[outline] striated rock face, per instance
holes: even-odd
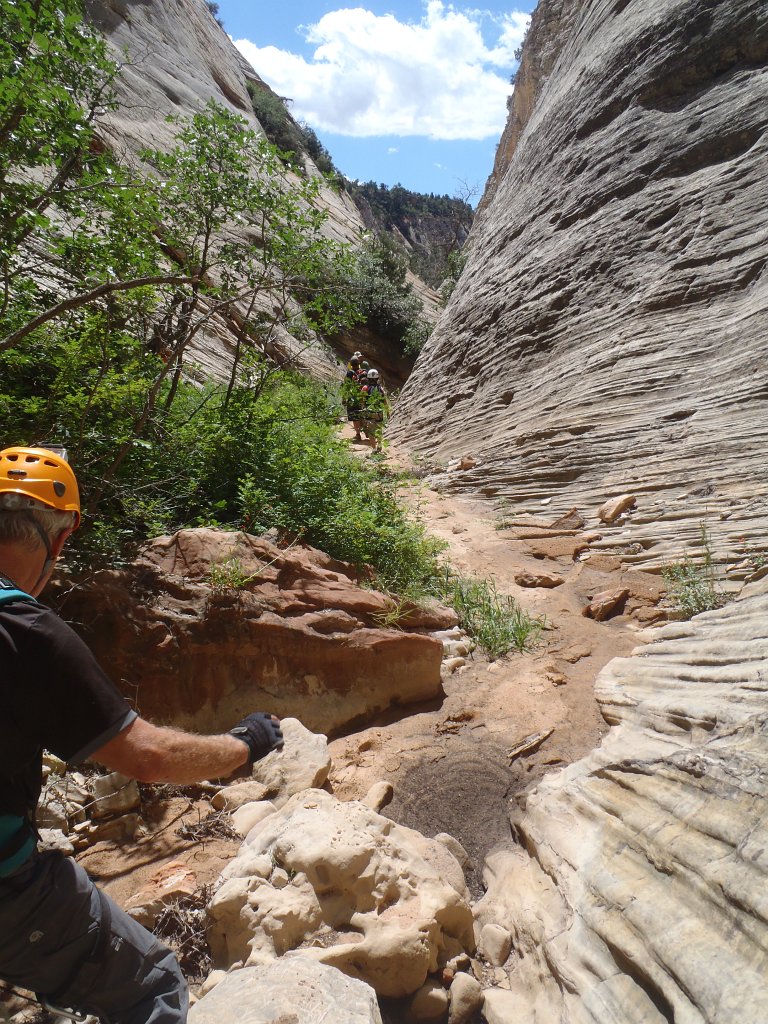
[[[768,8],[762,0],[648,0],[644,3],[601,0],[541,0],[533,18],[510,115],[486,202],[473,227],[468,267],[401,397],[391,431],[393,438],[440,460],[473,453],[479,464],[446,480],[446,486],[509,500],[514,511],[551,497],[553,510],[596,510],[606,499],[629,491],[637,497],[637,511],[615,548],[645,568],[679,556],[703,517],[711,522],[715,549],[738,554],[745,544],[765,549],[768,505],[764,455],[768,438],[768,365],[764,359],[768,314],[768,74]]]
[[[672,1021],[717,1024],[765,1020],[768,995],[768,831],[765,810],[768,793],[768,584],[764,581],[746,590],[744,598],[721,610],[658,630],[655,641],[630,656],[612,661],[598,677],[597,694],[607,718],[615,724],[599,750],[537,786],[511,820],[521,847],[494,852],[486,867],[487,894],[477,908],[478,924],[499,924],[511,930],[519,958],[506,1001],[509,1018],[519,1024],[560,1020],[583,1024],[661,1024]]]
[[[107,672],[147,718],[209,733],[228,729],[245,714],[263,707],[282,717],[295,716],[314,732],[332,733],[349,723],[369,719],[387,707],[432,699],[440,693],[441,642],[421,632],[382,628],[377,618],[392,610],[392,599],[358,585],[351,567],[305,545],[282,550],[263,538],[199,528],[152,541],[129,569],[101,573],[68,596],[62,612],[84,637]],[[406,623],[413,630],[441,629],[456,622],[455,613],[438,605],[431,609],[415,610]]]

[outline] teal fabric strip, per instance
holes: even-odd
[[[31,835],[29,841],[12,856],[0,862],[0,877],[8,875],[22,865],[31,855],[36,845],[35,837]],[[0,815],[0,846],[11,840],[24,824],[24,819],[18,816],[10,815]]]

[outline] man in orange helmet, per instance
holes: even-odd
[[[181,784],[228,775],[283,745],[277,717],[262,713],[251,714],[225,735],[201,736],[155,726],[139,717],[108,679],[84,643],[54,612],[36,601],[51,574],[66,541],[81,521],[77,481],[62,449],[14,447],[0,451],[0,731],[0,981],[36,992],[43,1002],[96,1014],[104,1024],[179,1024],[187,1019],[187,986],[174,955],[102,893],[76,862],[54,851],[38,852],[34,815],[42,784],[42,753],[45,748],[70,764],[90,759],[142,781]]]

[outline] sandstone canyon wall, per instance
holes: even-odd
[[[720,561],[734,564],[751,548],[765,548],[768,513],[765,454],[768,437],[768,272],[768,138],[768,8],[762,0],[541,0],[531,26],[496,166],[470,240],[471,254],[464,274],[402,395],[390,435],[440,462],[470,453],[479,461],[471,471],[445,475],[445,485],[511,502],[511,510],[530,511],[549,498],[552,510],[593,512],[606,497],[630,490],[638,497],[637,513],[603,540],[630,561],[651,568],[678,556],[706,520]]]

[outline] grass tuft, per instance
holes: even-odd
[[[729,600],[718,585],[714,565],[712,545],[706,525],[703,521],[700,525],[701,560],[697,561],[687,555],[679,562],[665,567],[661,572],[668,588],[668,598],[683,618],[688,619],[702,612],[721,607]]]
[[[537,644],[546,623],[544,619],[530,616],[513,597],[499,592],[495,580],[467,577],[453,571],[445,566],[439,596],[456,610],[461,628],[467,632],[491,658],[499,658],[513,651],[520,653],[532,650]]]

